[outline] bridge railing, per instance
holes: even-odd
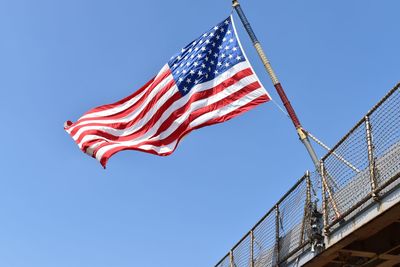
[[[361,210],[373,201],[379,201],[380,196],[390,189],[399,177],[400,169],[400,84],[398,84],[359,121],[321,160],[322,194],[323,201],[322,205],[325,235],[336,228],[338,222],[349,218],[354,214]]]
[[[350,218],[373,201],[379,201],[379,198],[400,182],[400,82],[360,120],[321,160],[320,170],[311,173],[307,172],[265,215],[216,265],[216,267],[257,267],[284,266],[299,256],[302,252],[310,249],[312,236],[311,230],[312,210],[311,211],[313,197],[322,198],[322,202],[317,210],[322,211],[324,232],[326,236],[337,227],[340,221]]]

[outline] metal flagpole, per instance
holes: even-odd
[[[271,66],[271,65],[262,48],[254,32],[243,11],[238,1],[239,0],[232,0],[232,6],[236,11],[246,30],[249,35],[252,42],[265,68],[271,79],[273,84],[285,107],[295,127],[301,142],[303,143],[309,154],[317,170],[319,171],[319,161],[317,156],[310,142],[306,133],[303,129],[301,124],[288,98],[285,93],[283,88]]]

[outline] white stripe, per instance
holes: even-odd
[[[175,140],[175,141],[167,145],[162,146],[162,147],[151,145],[143,145],[138,147],[141,149],[142,149],[150,151],[154,151],[159,154],[166,153],[168,153],[174,150],[177,144],[178,140]]]
[[[243,78],[239,81],[227,88],[216,94],[204,99],[201,99],[190,104],[190,106],[188,110],[174,121],[170,126],[170,127],[160,134],[152,138],[152,140],[157,139],[163,139],[171,134],[181,124],[187,119],[192,112],[198,109],[212,104],[220,100],[250,84],[257,81],[253,75],[251,75]],[[187,103],[188,99],[182,98],[174,103],[160,118],[158,122],[147,132],[143,135],[133,140],[125,141],[121,141],[118,143],[123,144],[134,145],[146,140],[153,136],[164,121],[168,119],[173,112],[183,106]],[[131,134],[130,128],[124,130],[108,130],[101,127],[101,130],[112,134],[116,131],[121,131],[121,136],[125,136]],[[92,139],[100,138],[96,135],[86,135],[78,145],[80,148],[86,142]]]
[[[140,97],[146,92],[147,88],[151,86],[154,83],[151,83],[144,91],[137,96],[130,100],[124,103],[113,108],[96,112],[85,115],[80,118],[81,119],[94,118],[103,116],[107,116],[115,114],[124,110],[135,104]],[[161,74],[165,73],[168,69],[168,64],[165,64],[159,72],[154,80],[154,81],[158,79]]]
[[[67,130],[71,132],[75,127],[81,127],[72,137],[76,141],[79,137],[79,136],[83,131],[93,129],[97,129],[100,127],[109,127],[106,125],[102,125],[82,127],[83,126],[92,123],[106,124],[110,124],[124,122],[128,122],[135,119],[140,113],[144,109],[148,106],[149,103],[155,96],[157,94],[165,88],[165,86],[173,80],[173,76],[169,74],[169,76],[153,89],[149,95],[142,104],[138,107],[131,113],[122,118],[118,119],[101,119],[84,121],[75,125]],[[174,90],[172,86],[169,91]]]
[[[116,136],[122,135],[127,129],[131,129],[131,133],[142,127],[156,112],[164,103],[178,91],[176,84],[168,90],[146,114],[146,116],[141,119],[132,126],[123,130],[114,129],[110,124],[121,123],[128,122],[133,120],[145,109],[148,104],[153,98],[155,93],[151,93],[145,101],[139,108],[134,110],[133,112],[122,118],[113,120],[106,120],[86,121],[78,125],[84,125],[90,123],[107,123],[107,125],[99,125],[85,126],[79,129],[72,137],[74,140],[78,140],[79,138],[85,131],[102,129],[102,131],[107,132]],[[165,87],[166,83],[169,83],[173,78],[171,74],[164,82],[160,84],[160,88],[157,88],[157,92],[161,90]]]
[[[85,153],[89,155],[90,156],[92,156],[95,149],[102,144],[106,142],[107,141],[101,140],[99,140],[99,141],[91,145],[86,149]]]
[[[202,84],[197,85],[186,95],[177,101],[166,110],[158,121],[151,129],[147,134],[143,136],[143,140],[150,137],[157,132],[157,130],[166,119],[169,118],[172,113],[183,106],[187,103],[191,96],[197,92],[206,90],[216,86],[222,82],[230,78],[240,71],[248,68],[248,64],[246,62],[242,62],[232,67],[230,70],[229,70],[224,73],[220,76],[213,80]],[[116,136],[126,136],[131,134],[135,132],[137,128],[136,125],[130,127],[123,130],[117,130],[110,127],[103,126],[99,126],[93,127],[96,129],[112,134],[117,133]],[[96,135],[86,135],[78,145],[81,148],[82,144],[88,141],[99,137]],[[249,76],[241,80],[249,82]],[[223,93],[223,91],[219,93]],[[251,80],[254,81],[254,79]]]
[[[157,130],[159,126],[158,127],[154,127],[148,132],[144,135],[137,138],[133,140],[125,141],[121,141],[116,144],[111,145],[103,147],[97,151],[96,157],[100,160],[105,153],[111,149],[120,146],[133,146],[138,144],[144,141],[150,140],[152,141],[157,140],[161,140],[168,137],[171,134],[196,110],[212,104],[238,91],[247,85],[258,80],[253,76],[248,76],[222,91],[217,94],[205,99],[202,99],[198,101],[191,103],[190,108],[173,122],[170,127],[158,135],[149,139]],[[254,91],[258,92],[257,97],[261,95],[266,95],[264,90],[262,87]],[[243,103],[246,102],[244,98],[241,98]],[[236,101],[232,103],[238,103]],[[250,96],[251,94],[245,95]]]
[[[191,122],[189,126],[191,128],[193,128],[212,119],[218,118],[223,116],[249,103],[255,99],[263,95],[265,95],[264,88],[260,88],[256,90],[251,92],[243,97],[231,103],[230,104],[220,108],[221,109],[214,110],[202,115]]]
[[[210,120],[226,115],[247,104],[261,96],[266,94],[263,87],[253,91],[239,99],[226,106],[220,108],[220,109],[212,111],[208,113],[201,116],[195,120],[189,125],[188,129],[191,129]],[[138,148],[150,151],[154,151],[157,153],[162,154],[172,152],[175,148],[177,144],[178,140],[176,139],[171,143],[166,145],[160,146],[150,145],[148,144],[140,146]],[[101,149],[97,152],[96,158],[100,161],[104,154],[108,151],[114,148],[128,146],[130,145],[122,144],[117,144],[111,145],[107,147],[106,151],[100,151]]]

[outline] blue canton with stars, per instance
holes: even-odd
[[[212,80],[216,77],[240,62],[245,61],[245,57],[241,49],[234,29],[232,24],[231,17],[228,18],[211,29],[182,49],[181,52],[172,57],[168,63],[177,86],[182,95],[185,95],[197,84]]]

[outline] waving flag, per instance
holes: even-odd
[[[270,97],[257,78],[242,49],[235,29],[232,16],[225,20],[206,32],[182,49],[178,54],[174,55],[155,77],[131,95],[115,103],[98,107],[87,112],[76,122],[66,121],[65,129],[75,141],[82,151],[95,158],[105,167],[108,160],[113,154],[123,150],[136,150],[163,156],[171,154],[176,148],[180,140],[194,129],[226,121],[264,102],[269,101]]]

